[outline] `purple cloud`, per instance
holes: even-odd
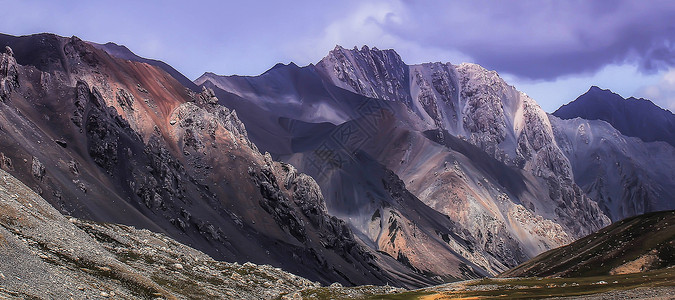
[[[675,2],[671,1],[445,1],[402,1],[403,8],[395,18],[390,18],[381,23],[383,30],[404,40],[413,41],[423,46],[457,50],[473,58],[476,63],[525,78],[549,80],[563,75],[595,72],[609,64],[637,63],[643,72],[653,72],[675,65]]]

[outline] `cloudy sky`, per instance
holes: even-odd
[[[0,32],[15,35],[50,32],[102,43],[110,41],[125,45],[140,56],[164,60],[193,80],[207,70],[219,74],[258,75],[279,62],[304,65],[318,61],[337,44],[347,47],[367,45],[373,47],[395,49],[408,64],[436,61],[456,63],[473,62],[497,71],[510,83],[534,98],[549,112],[586,91],[592,85],[608,88],[622,95],[648,98],[663,107],[675,112],[675,1],[428,1],[422,0],[360,1],[354,0],[330,1],[179,1],[163,0],[135,1],[119,0],[115,1],[3,0],[0,15]]]

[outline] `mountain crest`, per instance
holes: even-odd
[[[376,47],[371,48],[367,45],[362,45],[360,49],[356,46],[351,49],[344,48],[340,45],[336,45],[334,49],[329,52],[328,57],[335,52],[342,52],[346,55],[353,54],[383,54],[390,55],[397,58],[398,60],[402,62],[399,54],[393,49],[387,49],[381,50]]]
[[[161,68],[184,86],[195,92],[199,92],[199,88],[193,82],[171,66],[162,61],[146,58],[139,56],[123,45],[121,45],[111,42],[104,44],[99,44],[91,42],[86,42],[96,48],[104,51],[111,56],[125,60],[126,60],[144,63]]]

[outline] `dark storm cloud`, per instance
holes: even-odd
[[[552,79],[562,75],[594,72],[609,64],[633,63],[638,64],[643,72],[652,72],[675,65],[675,1],[453,1],[449,2],[433,1],[403,1],[403,8],[382,23],[383,30],[404,40],[413,41],[423,46],[457,50],[473,58],[478,64],[525,78],[538,79]]]

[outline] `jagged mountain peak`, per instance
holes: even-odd
[[[341,62],[344,64],[350,63],[352,67],[357,66],[366,67],[362,64],[366,63],[369,66],[387,69],[388,67],[401,68],[406,65],[398,53],[393,49],[389,49],[381,50],[376,47],[371,48],[365,44],[359,49],[355,45],[353,49],[347,49],[337,45],[333,50],[329,51],[328,55],[321,60],[317,65],[328,64],[331,62]]]
[[[214,77],[221,76],[212,72],[206,72],[201,76],[199,77]]]
[[[300,68],[298,65],[293,62],[291,62],[287,64],[282,63],[278,63],[276,64],[271,68],[263,73],[264,74],[268,73],[276,69],[286,68],[286,67],[295,69]]]
[[[609,89],[603,89],[597,86],[594,85],[590,87],[588,92],[595,91],[609,91]]]
[[[459,69],[470,71],[474,73],[480,74],[483,76],[488,76],[498,78],[505,84],[508,85],[501,77],[497,71],[495,70],[491,70],[481,65],[474,63],[466,62],[462,62],[455,67]]]
[[[400,57],[397,52],[393,49],[389,48],[389,49],[380,50],[377,46],[371,48],[367,45],[362,45],[360,49],[356,46],[355,46],[351,49],[349,49],[345,48],[340,45],[336,45],[334,49],[330,51],[329,50],[329,55],[334,52],[353,53],[359,53],[363,54],[370,53],[386,53],[395,55]]]
[[[408,88],[408,67],[394,49],[380,50],[376,48],[371,49],[367,46],[363,46],[360,50],[356,47],[350,51],[337,45],[332,51],[317,64],[316,69],[337,86],[371,98],[377,98],[390,101],[399,100],[409,105],[411,101]]]
[[[204,82],[209,81],[209,79],[217,78],[222,76],[224,75],[219,75],[215,73],[211,72],[206,72],[193,81],[195,84],[200,85],[204,84]]]
[[[583,94],[576,99],[583,101],[617,101],[621,102],[630,99],[636,99],[632,97],[625,99],[619,94],[614,92],[609,89],[604,89],[598,86],[592,85],[588,90],[588,91]],[[567,104],[575,102],[573,101]]]

